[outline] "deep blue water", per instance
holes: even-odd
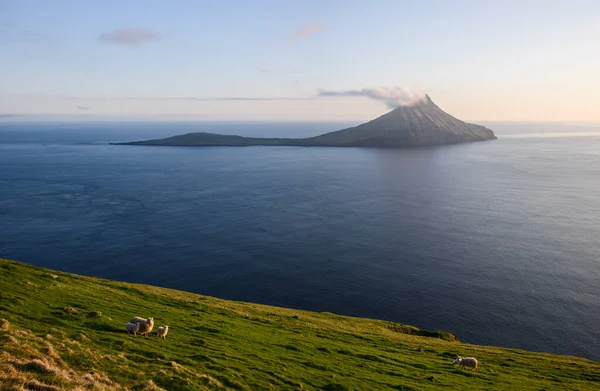
[[[138,123],[88,124],[3,122],[0,131],[0,256],[76,273],[171,287],[231,299],[392,320],[425,328],[448,330],[468,342],[578,355],[600,361],[600,126],[489,123],[499,137],[498,141],[416,150],[392,150],[276,147],[220,148],[186,148],[110,146],[105,141],[143,139],[200,130],[260,136],[302,136],[338,129],[344,124],[176,123]]]

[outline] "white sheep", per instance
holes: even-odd
[[[464,368],[468,367],[472,368],[476,370],[478,369],[478,361],[476,358],[472,357],[465,357],[457,356],[457,358],[453,361],[452,365],[459,365]]]
[[[169,330],[169,326],[166,325],[162,327],[158,327],[156,332],[158,337],[163,337],[161,338],[166,339],[166,336]]]
[[[139,330],[140,334],[146,336],[152,331],[154,324],[154,318],[149,318],[145,319],[140,317],[135,317],[131,319],[129,323],[139,324]]]
[[[146,322],[147,319],[140,317],[134,317],[128,322],[131,323],[142,323]]]
[[[140,325],[136,323],[134,323],[128,322],[130,323],[126,323],[125,326],[127,332],[136,335],[140,328]]]

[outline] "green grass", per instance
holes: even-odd
[[[158,287],[118,282],[53,271],[7,260],[0,260],[0,320],[0,370],[0,390],[61,390],[65,389],[132,390],[198,390],[221,389],[248,390],[273,389],[374,390],[484,389],[489,390],[600,390],[600,363],[580,358],[460,343],[450,333],[428,332],[412,327],[381,321],[229,301]],[[170,330],[165,341],[153,335],[147,338],[125,334],[124,325],[133,316],[154,317],[157,325],[169,324]],[[480,370],[474,371],[452,367],[451,362],[456,355],[475,356],[480,360]],[[65,307],[73,307],[78,313],[66,313]]]

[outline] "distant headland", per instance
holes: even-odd
[[[483,126],[464,122],[443,111],[426,95],[424,99],[415,103],[398,107],[384,115],[361,125],[308,138],[259,138],[217,134],[213,133],[191,133],[160,139],[122,143],[114,143],[118,145],[179,146],[302,146],[396,148],[404,148],[441,145],[483,141],[496,139],[493,131]]]

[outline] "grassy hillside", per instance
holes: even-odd
[[[600,390],[600,363],[579,358],[465,344],[453,340],[448,333],[431,333],[429,337],[416,335],[426,333],[414,328],[388,322],[227,301],[173,290],[86,277],[43,269],[7,260],[0,260],[0,376],[0,390],[40,390],[45,391],[77,389],[116,390],[201,390],[224,389],[255,390],[260,389],[387,390],[474,389],[501,390]],[[124,332],[124,325],[132,316],[155,317],[157,325],[168,324],[171,328],[166,340],[129,335]],[[465,370],[450,366],[456,354],[477,357],[480,361],[480,371]],[[75,308],[76,314],[65,311],[67,307]]]

